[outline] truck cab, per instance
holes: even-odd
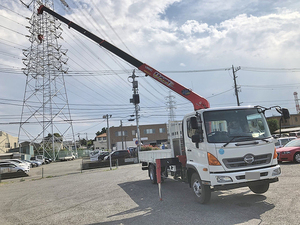
[[[277,181],[281,172],[277,160],[276,150],[274,144],[274,140],[271,135],[262,109],[258,107],[228,107],[226,108],[202,109],[189,114],[184,117],[183,123],[187,173],[191,186],[194,190],[196,195],[203,191],[210,192],[211,189],[216,190],[221,190],[234,188],[238,187],[249,186],[252,191],[256,193],[263,193],[268,190],[269,183]],[[207,200],[200,199],[202,202]]]

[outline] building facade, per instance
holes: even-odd
[[[107,135],[108,134],[104,133],[103,134],[96,136],[95,141],[93,141],[94,150],[99,149],[107,149],[108,145],[107,147]]]
[[[18,141],[18,137],[15,137],[9,134],[2,131],[0,131],[0,153],[5,153],[9,151],[11,149],[20,147],[19,146]]]
[[[279,125],[280,125],[280,120],[281,122],[281,132],[284,133],[295,132],[300,131],[300,114],[291,114],[289,119],[286,120],[282,118],[282,120],[281,120],[281,116],[274,116],[266,118],[268,119],[273,119],[277,120]],[[279,130],[278,130],[274,133],[279,133]]]
[[[147,145],[158,146],[164,143],[168,143],[168,139],[167,124],[155,124],[151,125],[140,125],[139,128],[140,132],[141,142],[143,145]],[[115,149],[131,147],[132,143],[136,143],[137,139],[137,130],[136,126],[120,126],[118,127],[110,127],[110,137],[111,149]],[[124,143],[122,147],[120,147],[120,143]]]

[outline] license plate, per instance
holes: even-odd
[[[255,180],[260,179],[260,172],[246,172],[245,175],[245,179],[248,180]]]

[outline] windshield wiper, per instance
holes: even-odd
[[[233,136],[229,141],[222,146],[222,148],[226,147],[227,145],[235,139],[238,138],[250,138],[250,136]],[[251,139],[252,140],[253,140],[252,136]]]

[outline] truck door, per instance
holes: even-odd
[[[202,130],[202,125],[200,122],[200,117],[199,120],[199,125],[198,129],[193,129],[191,125],[191,117],[187,118],[184,121],[184,126],[183,126],[186,132],[183,132],[184,134],[185,147],[186,151],[187,163],[191,165],[192,165],[198,169],[201,169],[198,167],[204,167],[204,165],[207,165],[207,157],[205,145],[202,141],[197,144],[192,142],[192,139],[193,135],[198,134],[203,131]]]

